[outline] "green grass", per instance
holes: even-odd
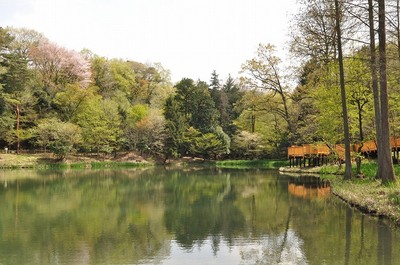
[[[395,223],[400,225],[400,183],[398,182],[388,185],[381,185],[380,181],[373,178],[354,178],[351,180],[343,180],[342,176],[338,175],[334,176],[325,175],[321,178],[331,181],[333,193],[345,201],[364,212],[374,215],[387,217]],[[373,166],[371,166],[372,170]]]
[[[117,167],[119,168],[140,167],[147,166],[149,165],[145,163],[129,162],[110,162],[107,161],[103,162],[90,162],[91,168],[97,168],[95,169],[104,168],[113,168]]]
[[[127,162],[119,162],[103,161],[101,162],[82,162],[64,163],[62,162],[58,163],[44,164],[42,168],[51,169],[85,169],[89,168],[94,169],[115,168],[123,168],[142,167],[147,166],[149,165],[145,163]]]
[[[329,165],[327,166],[322,166],[319,171],[318,173],[320,174],[324,174],[331,175],[331,174],[338,175],[344,174],[344,165],[342,165],[342,167],[337,166],[339,165]]]
[[[393,205],[397,206],[397,207],[400,211],[400,191],[395,191],[391,192],[388,196],[389,200]]]
[[[377,166],[376,162],[372,161],[373,162],[367,162],[363,161],[363,162],[361,165],[361,171],[367,179],[368,178],[375,178],[377,171]],[[354,167],[353,166],[353,170],[354,174],[356,172],[356,168]]]
[[[363,161],[361,166],[361,170],[365,177],[367,178],[371,178],[371,179],[375,178],[375,177],[377,173],[377,163],[374,161]],[[394,166],[395,174],[396,176],[400,176],[400,166],[399,164],[395,164]],[[356,172],[356,168],[354,164],[353,166],[353,170],[354,174]]]
[[[331,165],[323,166],[319,168],[315,168],[315,170],[312,169],[314,168],[301,168],[297,167],[293,169],[301,169],[305,170],[312,171],[319,174],[326,175],[332,174],[335,175],[342,175],[344,174],[345,166],[343,163],[341,167],[337,165]],[[366,160],[362,162],[361,167],[361,172],[363,173],[364,177],[370,179],[374,179],[376,175],[377,171],[377,163],[374,161],[366,161]],[[400,177],[400,165],[394,165],[395,175]],[[352,169],[355,176],[356,173],[356,164],[352,164]]]
[[[258,168],[273,169],[277,169],[281,167],[288,166],[289,162],[286,160],[227,160],[223,161],[217,161],[216,164],[217,167],[226,168]]]
[[[152,163],[142,163],[126,161],[123,162],[121,161],[74,161],[74,160],[66,162],[56,160],[49,154],[26,155],[22,154],[0,154],[0,169],[13,169],[24,168],[47,169],[77,169],[94,168],[98,169],[105,168],[120,168],[137,167],[148,166]]]
[[[23,168],[34,168],[37,164],[40,158],[40,156],[32,155],[28,155],[20,154],[22,155],[12,154],[1,154],[0,159],[0,168],[4,168],[2,169],[8,168],[12,169]]]

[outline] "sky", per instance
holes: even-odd
[[[50,40],[68,49],[80,51],[85,47],[98,55],[110,58],[117,58],[145,63],[161,63],[164,68],[170,70],[172,81],[176,82],[185,77],[197,80],[210,81],[211,74],[214,69],[221,79],[226,79],[230,73],[234,78],[238,76],[242,64],[255,56],[258,45],[270,43],[277,47],[278,55],[285,60],[287,48],[289,22],[296,9],[296,0],[118,0],[0,0],[0,26],[22,27],[35,30],[42,33]]]

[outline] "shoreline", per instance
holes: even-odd
[[[279,171],[282,174],[316,175],[330,182],[331,186],[331,193],[339,199],[347,204],[363,213],[380,218],[384,218],[388,220],[398,227],[400,227],[400,184],[396,183],[388,186],[381,185],[380,181],[372,178],[354,178],[351,180],[344,180],[342,171],[336,165],[336,170],[328,166],[328,169],[323,167],[302,169],[298,168],[280,168]]]
[[[55,158],[49,153],[44,153],[40,154],[0,154],[0,170],[15,169],[65,169],[72,168],[76,169],[99,168],[126,167],[137,167],[154,165],[152,163],[147,161],[140,157],[132,153],[122,153],[115,157],[100,157],[77,155],[70,155],[64,160],[60,161]]]

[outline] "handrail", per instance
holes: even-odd
[[[327,145],[321,144],[305,144],[301,146],[295,146],[295,145],[288,147],[288,158],[299,157],[304,157],[316,155],[319,156],[325,156],[329,155],[331,151]],[[377,145],[375,140],[365,141],[362,145],[361,152],[363,154],[377,151]],[[392,149],[400,148],[400,137],[394,138],[396,137],[391,137],[390,141],[390,145]],[[336,144],[334,147],[334,152],[336,152],[340,157],[344,157],[344,149],[345,149],[343,144]],[[357,152],[360,144],[353,144],[350,149]]]

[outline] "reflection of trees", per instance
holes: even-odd
[[[302,248],[308,260],[308,264],[322,264],[321,260],[325,264],[391,264],[386,261],[379,262],[375,250],[384,249],[377,246],[383,240],[379,240],[378,234],[379,230],[374,219],[367,217],[344,204],[336,198],[331,197],[326,200],[304,200],[292,196],[291,201],[293,207],[292,220],[292,227],[303,241]],[[388,256],[391,261],[400,260],[400,252],[393,252],[380,257]],[[394,233],[385,225],[382,229],[392,236],[396,236],[398,242],[400,242],[399,233]]]
[[[352,209],[349,207],[347,207],[346,210],[346,221],[345,244],[345,265],[348,265],[350,261],[351,240],[352,219]]]
[[[195,244],[203,241],[211,235],[214,252],[218,249],[221,237],[230,245],[235,245],[235,238],[242,237],[258,238],[267,235],[279,235],[288,231],[288,220],[289,206],[287,192],[282,188],[286,185],[273,177],[265,177],[266,172],[259,172],[251,171],[253,174],[246,174],[246,171],[225,171],[221,173],[205,171],[198,171],[194,175],[176,171],[165,185],[166,195],[166,205],[165,220],[167,229],[174,233],[179,244],[190,250]]]
[[[176,239],[176,243],[186,251],[208,244],[216,257],[227,248],[237,250],[244,263],[259,264],[291,263],[299,264],[346,264],[389,264],[400,259],[400,253],[391,250],[398,249],[399,233],[391,233],[390,229],[381,222],[377,225],[371,218],[364,217],[332,197],[318,200],[295,196],[287,191],[290,178],[283,176],[275,177],[273,172],[262,171],[201,169],[195,170],[166,170],[159,168],[142,170],[100,170],[59,172],[43,171],[39,174],[33,171],[27,180],[9,174],[6,185],[0,185],[0,264],[31,264],[34,256],[36,264],[161,263],[171,253],[171,240]]]
[[[4,189],[0,190],[0,200],[5,203],[0,205],[0,235],[2,239],[0,243],[0,263],[9,264],[31,264],[34,256],[37,264],[78,264],[117,263],[121,260],[132,262],[148,257],[169,255],[169,237],[166,233],[162,219],[164,210],[163,205],[154,204],[149,198],[156,200],[162,189],[158,177],[141,176],[129,170],[121,171],[119,175],[115,177],[115,171],[109,171],[72,171],[68,174],[56,174],[44,176],[39,179],[11,180]]]
[[[377,254],[378,258],[377,264],[381,264],[390,265],[394,262],[391,261],[395,260],[399,261],[399,259],[393,259],[392,250],[392,234],[389,228],[382,220],[383,219],[379,219],[377,224],[378,234]]]
[[[231,238],[235,231],[240,230],[244,225],[244,216],[240,211],[233,203],[236,197],[234,184],[231,184],[230,176],[219,175],[215,176],[208,171],[202,171],[191,174],[177,171],[169,180],[166,184],[166,205],[165,220],[167,229],[175,234],[176,240],[184,247],[190,249],[196,242],[205,240],[209,235],[213,235],[214,248],[217,248],[220,233],[227,239]]]

